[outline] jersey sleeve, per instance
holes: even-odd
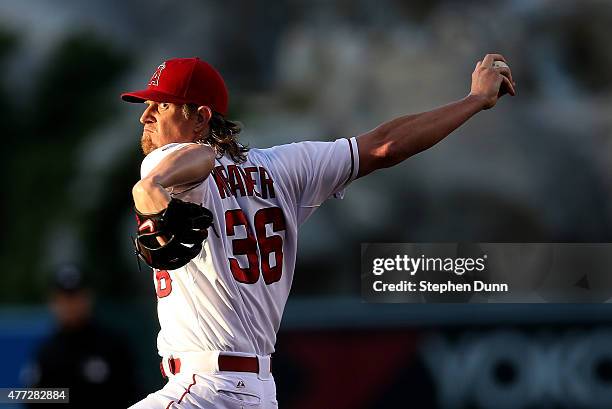
[[[338,198],[343,198],[345,189],[349,183],[355,179],[358,172],[358,149],[355,137],[348,139],[344,138],[331,142],[307,141],[278,146],[267,150],[267,156],[283,180],[283,184],[294,200],[298,208],[298,220],[301,224],[311,214],[326,200],[331,197]]]
[[[190,145],[194,143],[172,143],[159,148],[158,148],[147,155],[143,160],[141,167],[141,179],[146,177],[162,160],[170,154]],[[206,183],[202,182],[198,182],[193,184],[187,185],[175,186],[167,189],[171,196],[182,200],[200,204],[207,193]]]

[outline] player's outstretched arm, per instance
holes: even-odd
[[[147,176],[136,183],[132,190],[133,197],[136,209],[142,213],[149,214],[156,213],[166,208],[171,198],[166,188],[193,183],[205,180],[213,169],[215,157],[215,152],[210,146],[197,144],[193,144],[172,153],[162,160]]]
[[[375,170],[396,165],[409,157],[429,148],[444,138],[474,115],[482,110],[492,108],[501,96],[507,93],[515,95],[514,83],[510,69],[506,67],[492,67],[495,61],[506,61],[501,54],[487,54],[482,61],[478,61],[472,76],[471,90],[468,96],[459,101],[449,104],[427,112],[403,116],[384,123],[371,131],[357,137],[360,163],[358,177],[364,176]]]

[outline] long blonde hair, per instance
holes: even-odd
[[[230,156],[233,161],[237,163],[241,163],[245,162],[249,148],[238,141],[239,134],[242,130],[241,125],[237,122],[228,120],[222,115],[213,111],[209,124],[210,131],[209,134],[200,139],[199,142],[203,142],[212,146],[215,150],[219,159],[226,153]],[[190,119],[197,111],[198,106],[195,104],[183,104],[182,109],[185,118]]]

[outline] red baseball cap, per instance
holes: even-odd
[[[149,100],[159,102],[168,102],[178,104],[192,103],[209,106],[213,110],[223,115],[227,115],[228,103],[228,92],[224,81],[218,71],[209,64],[195,57],[193,58],[179,58],[168,60],[159,65],[150,80],[146,89],[132,92],[123,93],[121,97],[124,101],[140,103]]]

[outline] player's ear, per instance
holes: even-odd
[[[199,106],[197,109],[196,130],[203,130],[203,128],[207,125],[210,120],[212,116],[212,112],[210,108],[207,106]],[[197,128],[200,127],[199,129]]]
[[[208,106],[204,105],[198,107],[196,118],[196,123],[194,128],[194,132],[199,135],[205,130],[208,125],[208,123],[212,117],[212,112]]]

